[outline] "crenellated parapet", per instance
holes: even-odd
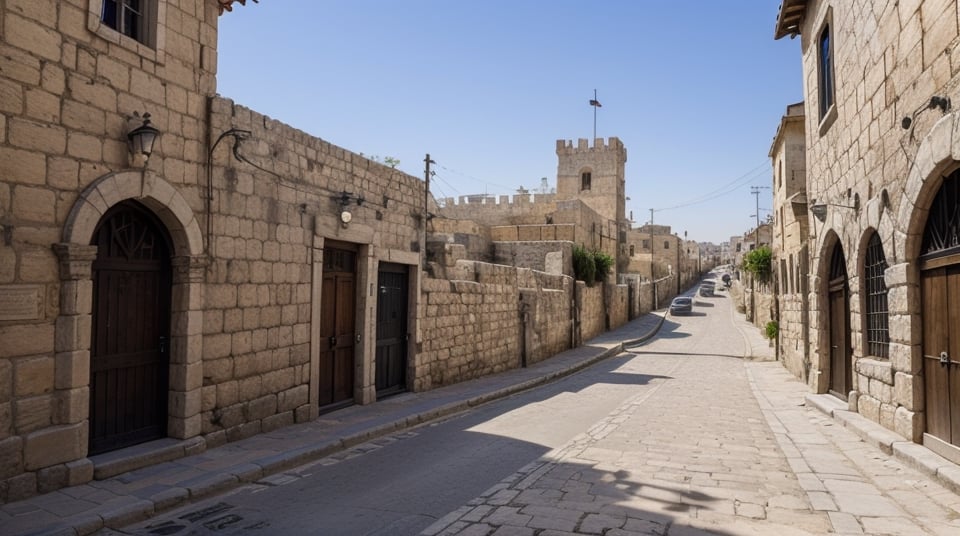
[[[573,140],[557,140],[556,145],[556,153],[559,155],[568,155],[583,151],[592,151],[596,152],[609,151],[621,151],[625,150],[622,142],[616,137],[611,137],[607,140],[597,137],[591,147],[589,140],[585,138],[578,139],[575,145]]]
[[[491,207],[496,207],[504,210],[508,210],[515,206],[522,206],[526,207],[531,204],[544,203],[552,203],[555,199],[555,194],[528,194],[502,195],[498,196],[482,194],[470,195],[460,196],[456,198],[448,197],[443,199],[444,207],[469,206],[474,207],[478,206]]]

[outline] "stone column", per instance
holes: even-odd
[[[170,374],[168,416],[168,435],[183,440],[201,434],[202,351],[203,305],[203,283],[207,260],[206,255],[173,257],[172,262],[172,291],[170,349]]]

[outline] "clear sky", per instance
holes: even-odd
[[[627,210],[638,226],[648,221],[654,208],[654,221],[694,240],[719,243],[755,227],[755,199],[749,187],[772,184],[768,151],[786,105],[802,100],[799,40],[773,38],[779,0],[479,0],[263,0],[235,8],[220,18],[218,92],[236,102],[351,151],[401,160],[398,168],[422,179],[426,152],[436,163],[431,189],[438,198],[480,193],[511,194],[521,187],[538,189],[543,176],[556,187],[556,139],[593,138],[594,108],[588,104],[597,90],[597,137],[619,137],[629,151],[626,169]],[[761,221],[770,213],[772,192],[768,188],[759,195]]]

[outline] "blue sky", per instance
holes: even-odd
[[[626,168],[627,208],[638,226],[646,222],[655,208],[654,221],[697,240],[718,243],[754,227],[755,201],[749,186],[770,186],[769,148],[786,105],[802,100],[799,40],[772,40],[779,0],[723,2],[712,0],[482,0],[260,0],[220,17],[218,92],[236,102],[354,152],[400,159],[399,169],[422,178],[425,153],[437,162],[431,189],[438,198],[477,193],[512,194],[520,187],[535,189],[543,176],[555,187],[557,165],[555,140],[593,137],[593,109],[589,104],[595,88],[602,106],[597,113],[597,137],[619,137],[629,151]],[[761,219],[770,213],[771,190],[763,190],[759,199]]]

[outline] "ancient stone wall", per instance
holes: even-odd
[[[153,177],[166,177],[179,187],[176,196],[166,189],[165,198],[178,206],[159,216],[172,220],[202,206],[201,190],[205,105],[204,95],[215,92],[217,6],[210,2],[159,2],[154,41],[144,45],[100,23],[101,2],[16,1],[0,3],[3,26],[0,59],[0,255],[0,503],[91,479],[92,463],[83,460],[87,453],[92,292],[91,267],[95,253],[90,247],[94,225],[72,218],[77,214],[102,214],[129,190],[115,187],[120,183],[149,197],[158,192]],[[143,113],[150,113],[153,126],[164,132],[144,172],[137,170],[136,181],[103,181],[109,175],[144,163],[128,158],[127,132],[142,123]],[[177,389],[170,413],[171,433],[185,434],[192,410],[185,394],[186,364],[176,363],[171,382]],[[187,308],[176,296],[173,305],[174,337],[179,346],[187,341],[175,326],[186,326]],[[174,235],[176,264],[188,272],[190,252],[185,235]],[[175,270],[174,289],[184,288]],[[102,192],[95,189],[98,183],[109,184]]]
[[[606,311],[604,305],[603,285],[587,286],[583,281],[577,281],[575,292],[579,315],[579,341],[585,342],[605,331],[606,317]]]
[[[489,226],[508,225],[531,225],[549,223],[548,217],[556,211],[555,194],[518,194],[511,197],[504,195],[498,197],[492,196],[461,196],[457,199],[451,198],[444,198],[438,211],[443,218],[470,220]]]
[[[210,444],[231,440],[311,418],[316,401],[309,400],[311,327],[318,321],[313,308],[319,301],[333,298],[320,295],[315,269],[322,265],[324,246],[338,243],[357,248],[357,282],[375,280],[371,271],[377,262],[418,259],[422,183],[416,178],[347,151],[222,98],[211,100],[211,124],[214,133],[237,129],[250,131],[235,152],[219,146],[212,180],[211,253],[203,315],[203,371],[202,430]],[[361,372],[359,402],[372,387],[363,372],[373,362],[364,342],[356,348],[357,369]],[[356,330],[366,342],[376,330],[361,300],[362,321]],[[352,214],[349,224],[342,223],[340,213],[345,210]]]
[[[572,263],[572,257],[573,243],[568,241],[536,241],[494,242],[494,263],[514,266],[520,268],[527,268],[551,274],[558,274],[573,276]]]

